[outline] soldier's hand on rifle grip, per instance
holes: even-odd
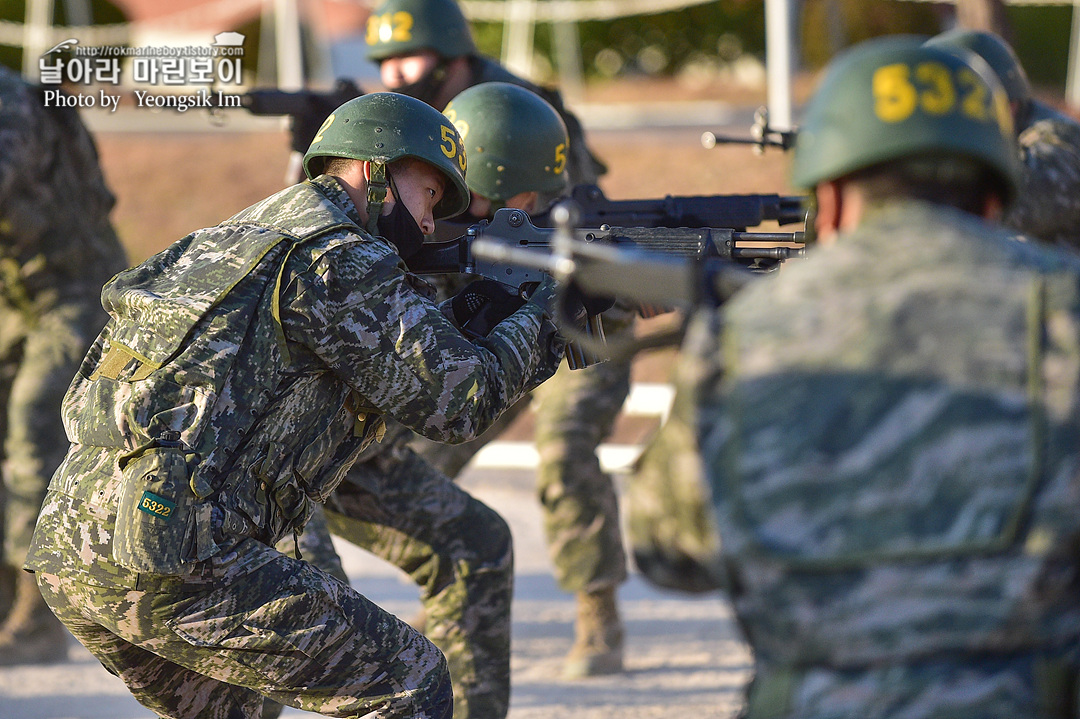
[[[443,310],[463,333],[471,339],[485,336],[499,323],[521,308],[527,300],[509,290],[504,284],[491,280],[479,280],[472,283],[444,304]]]

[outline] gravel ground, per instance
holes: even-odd
[[[718,597],[689,597],[652,588],[636,575],[620,589],[620,605],[627,628],[627,673],[615,676],[572,681],[560,679],[561,659],[572,643],[574,608],[572,597],[557,590],[546,555],[538,506],[532,494],[532,472],[525,470],[470,470],[462,477],[462,484],[506,517],[514,536],[517,561],[513,633],[511,719],[687,719],[720,719],[733,716],[740,706],[743,687],[749,676],[751,657],[732,619],[729,605]],[[68,662],[57,665],[0,669],[0,719],[150,719],[154,716],[136,702],[118,679],[109,674],[72,638]],[[419,609],[415,588],[397,570],[349,545],[338,545],[353,586],[388,610],[407,617]],[[316,715],[288,708],[282,716],[289,719]]]

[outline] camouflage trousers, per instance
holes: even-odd
[[[64,458],[69,444],[59,415],[62,399],[88,347],[106,319],[96,299],[93,303],[61,303],[49,311],[29,317],[0,300],[0,465],[3,481],[0,485],[0,529],[4,538],[2,561],[13,566],[22,566],[40,509],[52,474]]]
[[[508,409],[491,428],[475,440],[461,445],[446,445],[419,439],[412,444],[421,454],[392,447],[375,459],[355,465],[326,504],[329,531],[400,567],[419,584],[427,618],[427,634],[446,654],[454,686],[457,719],[502,719],[508,711],[512,562],[509,529],[497,514],[446,479],[457,475],[476,452],[496,437],[532,402],[538,406],[536,441],[540,457],[537,491],[544,511],[548,544],[560,587],[571,592],[614,587],[626,580],[627,572],[614,482],[601,468],[595,450],[610,431],[630,388],[630,362],[604,362],[582,370],[569,370],[564,364],[552,379]],[[345,574],[317,511],[298,541],[302,557],[337,577]],[[282,551],[291,552],[291,537],[278,545]],[[615,324],[616,331],[625,330],[630,321]]]
[[[510,529],[498,514],[463,490],[406,447],[395,447],[368,461],[355,465],[324,506],[330,531],[402,569],[418,584],[426,615],[426,635],[445,653],[454,689],[456,719],[500,719],[508,713],[510,686],[510,611],[513,589],[513,556]],[[320,531],[317,517],[300,538],[300,549],[307,561],[341,569],[328,535]]]
[[[627,578],[626,559],[621,535],[617,496],[612,478],[601,469],[596,449],[610,433],[630,389],[630,361],[608,361],[573,371],[564,363],[553,377],[507,410],[492,427],[473,441],[457,445],[442,444],[419,438],[412,444],[425,459],[451,477],[456,477],[481,448],[499,436],[512,421],[530,406],[537,412],[534,439],[539,456],[536,491],[542,508],[549,553],[560,588],[568,592],[593,591],[619,585]],[[618,306],[605,315],[605,327],[610,335],[631,332],[632,314]]]
[[[457,446],[415,439],[412,444],[425,459],[450,476],[455,476],[483,446],[497,437],[513,419],[531,404],[537,408],[535,440],[540,459],[537,477],[537,493],[543,510],[545,533],[558,584],[567,592],[593,591],[619,585],[627,578],[626,558],[621,534],[617,495],[612,477],[601,469],[596,449],[611,430],[630,387],[630,364],[626,362],[603,362],[578,371],[561,366],[555,376],[501,416],[498,423],[474,441]],[[321,536],[317,524],[300,538],[303,556],[331,573],[342,570],[328,536]]]
[[[93,586],[53,574],[38,574],[38,584],[47,603],[77,639],[112,673],[121,678],[137,700],[160,717],[171,719],[258,719],[265,696],[293,707],[330,716],[387,719],[451,719],[452,692],[444,658],[427,639],[344,584],[307,563],[287,557],[250,539],[240,546],[268,554],[268,562],[243,575],[201,584],[171,580],[141,591]]]
[[[571,371],[564,362],[553,378],[535,390],[536,412],[535,442],[539,456],[536,490],[543,510],[545,531],[550,555],[560,587],[567,592],[593,591],[616,586],[627,579],[626,559],[621,535],[617,496],[612,478],[602,470],[596,450],[611,431],[630,387],[630,363],[610,361]]]

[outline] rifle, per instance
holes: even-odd
[[[579,223],[586,227],[599,227],[605,224],[620,227],[722,227],[742,230],[759,225],[768,220],[776,221],[780,225],[806,222],[805,198],[801,196],[783,196],[775,194],[695,196],[668,196],[656,199],[609,200],[597,185],[582,184],[572,188],[569,198],[579,209]],[[533,221],[537,226],[554,227],[550,215],[552,207],[534,216]]]
[[[755,121],[751,128],[751,138],[742,138],[716,134],[708,131],[702,134],[701,143],[707,149],[711,149],[720,144],[748,144],[753,146],[755,154],[762,155],[767,147],[778,147],[785,151],[794,146],[797,130],[778,130],[770,126],[767,108],[761,107],[755,113]]]
[[[729,258],[707,253],[703,257],[685,253],[668,255],[630,244],[613,244],[584,241],[575,231],[576,208],[570,203],[561,203],[552,210],[556,225],[549,252],[493,237],[478,238],[471,246],[472,254],[480,261],[500,268],[521,267],[550,275],[559,280],[564,292],[557,296],[555,316],[562,332],[570,341],[567,350],[568,363],[572,344],[584,356],[628,358],[645,349],[670,345],[680,341],[684,328],[612,342],[581,329],[565,309],[565,288],[575,286],[582,293],[616,297],[641,303],[655,303],[689,308],[701,305],[718,306],[761,275]],[[804,252],[800,249],[789,256],[801,256]],[[761,233],[732,233],[736,235],[753,235]]]
[[[255,88],[239,95],[241,106],[253,115],[264,116],[289,116],[291,120],[291,149],[297,152],[305,153],[325,119],[343,103],[366,93],[350,79],[338,79],[330,91],[301,90],[297,91],[285,91],[274,88]],[[219,105],[211,112],[218,113],[224,105]],[[216,98],[216,94],[211,92],[211,97]]]
[[[554,208],[551,216],[563,224],[555,228],[537,227],[523,210],[499,209],[491,220],[471,225],[463,236],[447,241],[426,243],[407,263],[411,271],[418,274],[468,273],[502,282],[520,295],[530,284],[540,282],[547,275],[568,276],[566,268],[557,264],[560,258],[572,258],[570,248],[590,247],[614,267],[613,259],[622,255],[603,255],[605,251],[621,253],[630,251],[677,260],[677,275],[707,260],[725,260],[741,272],[770,271],[785,259],[803,256],[804,232],[749,232],[723,227],[687,228],[615,227],[579,228],[571,203],[561,203]],[[591,296],[622,297],[649,304],[680,304],[690,296],[672,297],[669,289],[674,277],[639,279],[635,283],[655,285],[639,291],[640,296],[629,296],[621,290],[623,277],[609,287],[605,277],[591,277],[608,273],[606,264],[572,269],[574,283]],[[587,366],[603,355],[603,327],[598,316],[589,316],[582,335],[574,337],[576,348],[568,348],[568,362],[573,369]],[[760,267],[759,260],[773,261],[770,267]],[[580,280],[585,274],[591,275],[588,283]],[[484,247],[484,253],[477,252],[476,247]]]

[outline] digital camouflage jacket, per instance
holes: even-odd
[[[749,697],[748,717],[970,717],[1061,716],[1075,690],[1080,642],[1080,599],[1077,594],[1080,482],[1080,262],[1066,252],[1015,240],[970,216],[924,203],[893,203],[875,210],[859,229],[740,293],[722,309],[699,311],[683,349],[684,370],[675,409],[694,430],[710,486],[703,491],[678,487],[690,473],[668,472],[669,497],[712,501],[721,565],[711,564],[709,542],[692,537],[670,552],[650,550],[651,559],[705,557],[698,584],[725,584],[755,656],[756,670]],[[672,510],[670,498],[643,504],[700,518],[694,506]],[[678,566],[661,576],[677,580]],[[684,525],[701,533],[701,520]]]
[[[1021,182],[1019,195],[1004,217],[1004,224],[1029,236],[1080,251],[1080,122],[1040,103],[1035,103],[1029,122],[1018,135],[1021,166]]]
[[[430,301],[417,292],[392,244],[362,232],[352,201],[336,181],[326,176],[282,191],[213,228],[197,231],[139,266],[121,274],[103,290],[103,302],[112,318],[89,352],[64,401],[64,422],[72,444],[65,462],[55,474],[39,520],[27,568],[123,585],[136,581],[140,560],[118,563],[116,533],[125,534],[128,520],[117,522],[117,512],[133,482],[124,470],[163,450],[155,445],[167,430],[179,432],[189,491],[170,498],[152,487],[138,497],[137,519],[181,521],[164,548],[183,561],[180,573],[243,571],[244,553],[227,551],[247,536],[269,544],[304,525],[313,501],[321,501],[331,492],[363,447],[381,436],[382,414],[439,441],[463,441],[483,431],[510,403],[554,370],[538,368],[549,351],[550,323],[539,304],[528,303],[477,344],[466,341]],[[170,460],[139,477],[167,474],[177,463]]]
[[[116,202],[102,175],[94,142],[73,108],[45,107],[41,88],[25,81],[15,72],[0,66],[0,327],[7,327],[5,313],[16,313],[30,327],[38,316],[65,302],[83,303],[87,297],[97,298],[103,283],[127,265],[124,252],[111,225],[108,215]],[[23,334],[0,332],[0,359],[6,355],[7,344]]]

